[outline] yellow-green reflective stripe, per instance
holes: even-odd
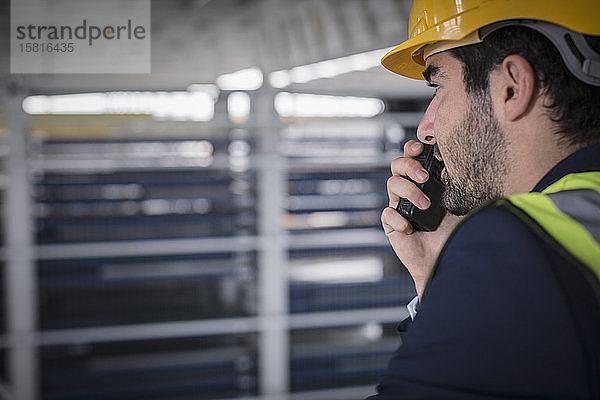
[[[589,232],[579,223],[561,212],[551,200],[546,195],[539,193],[527,193],[525,194],[515,195],[510,197],[510,202],[524,211],[541,226],[556,240],[575,257],[591,269],[600,280],[600,247]],[[590,187],[588,183],[585,187]]]
[[[545,194],[553,193],[564,190],[579,189],[594,189],[598,191],[600,190],[600,172],[596,171],[592,171],[590,172],[586,172],[570,174],[565,176],[556,182],[552,184],[543,190],[542,193]]]

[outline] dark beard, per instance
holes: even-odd
[[[447,170],[442,177],[446,186],[441,200],[445,207],[451,214],[462,216],[492,200],[502,197],[505,192],[504,180],[508,170],[508,154],[506,138],[498,122],[494,117],[489,96],[485,95],[474,99],[467,111],[464,122],[452,132],[454,143],[446,148],[445,160],[452,160],[454,177],[449,175]]]

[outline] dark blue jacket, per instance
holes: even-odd
[[[446,244],[421,302],[418,314],[403,337],[403,343],[390,361],[387,373],[378,386],[378,393],[369,400],[431,399],[600,399],[600,292],[597,280],[567,253],[543,238],[505,205],[484,208],[465,220]],[[600,170],[600,144],[576,152],[553,168],[533,190],[540,191],[568,173]]]

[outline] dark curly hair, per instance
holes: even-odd
[[[546,105],[552,119],[557,125],[556,134],[560,135],[561,139],[571,145],[585,146],[600,142],[600,87],[589,85],[579,80],[568,70],[555,46],[543,35],[532,29],[526,27],[510,26],[498,30],[485,37],[483,42],[450,50],[452,55],[463,63],[464,79],[467,92],[475,96],[487,94],[489,87],[489,75],[492,70],[501,64],[505,57],[514,54],[524,57],[532,66],[536,75],[536,83],[541,91],[549,96],[551,103]],[[585,36],[591,47],[600,53],[600,36]]]

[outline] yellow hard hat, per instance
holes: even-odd
[[[437,52],[465,45],[476,43],[482,41],[481,28],[504,21],[502,25],[530,25],[550,38],[565,59],[564,51],[573,43],[559,44],[561,34],[556,28],[594,36],[600,35],[600,0],[417,0],[413,0],[409,21],[409,38],[386,54],[381,61],[384,67],[397,74],[415,79],[421,79],[426,57]],[[586,69],[599,69],[600,58],[593,55]],[[600,76],[593,76],[592,84],[600,84]],[[574,60],[569,61],[565,60],[570,70]],[[580,61],[574,68],[585,68]]]

